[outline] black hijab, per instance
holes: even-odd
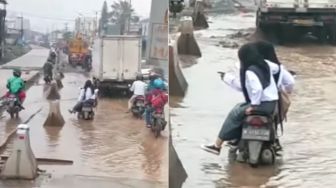
[[[263,89],[264,89],[270,85],[270,69],[268,65],[264,60],[253,43],[249,43],[244,45],[240,48],[238,52],[238,56],[240,61],[240,80],[242,89],[245,99],[246,102],[250,102],[250,97],[249,99],[248,95],[245,82],[246,78],[246,71],[249,70],[254,72],[258,77],[262,85]]]
[[[280,66],[281,64],[277,57],[275,50],[274,45],[268,42],[264,41],[257,41],[259,42],[255,42],[254,44],[256,47],[260,55],[262,55],[264,59],[268,60]],[[274,80],[275,78],[276,84],[278,82],[280,74],[280,70],[278,73],[274,75]]]

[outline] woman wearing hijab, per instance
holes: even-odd
[[[279,103],[278,107],[279,107],[278,111],[280,112],[278,117],[277,120],[277,124],[280,124],[282,129],[282,122],[286,117],[289,108],[290,102],[289,97],[288,99],[288,94],[291,94],[293,90],[295,82],[294,78],[290,72],[286,70],[286,69],[280,62],[277,57],[274,46],[271,43],[263,41],[259,41],[254,43],[254,44],[259,52],[259,54],[263,56],[264,60],[269,63],[275,63],[277,67],[278,65],[278,70],[275,68],[272,69],[276,71],[274,71],[273,74],[274,78],[280,93]],[[276,139],[276,150],[281,150],[282,148],[280,144],[279,139]],[[271,66],[275,66],[274,64],[270,64]]]
[[[263,41],[259,41],[254,43],[260,55],[262,55],[265,61],[268,62],[274,63],[278,66],[280,67],[280,71],[273,72],[274,78],[276,82],[278,87],[282,89],[282,91],[283,91],[289,94],[292,93],[295,82],[294,78],[290,72],[281,64],[277,57],[274,46],[271,43]]]
[[[242,92],[246,101],[238,104],[231,110],[223,124],[215,144],[207,145],[203,145],[202,148],[207,151],[218,155],[220,154],[221,146],[224,141],[239,140],[241,136],[241,127],[243,119],[254,111],[259,111],[270,114],[274,112],[278,98],[279,98],[277,87],[272,74],[278,67],[275,63],[267,62],[264,59],[259,53],[254,44],[249,43],[242,46],[238,51],[238,55],[240,62],[240,81],[235,80],[237,79],[226,80],[227,83],[236,83],[235,88],[239,88]]]

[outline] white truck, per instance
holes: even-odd
[[[117,36],[103,36],[100,41],[100,60],[98,74],[98,78],[99,86],[103,92],[107,90],[121,90],[128,91],[129,86],[136,78],[137,74],[141,73],[141,45],[142,41],[140,36],[131,36],[125,35],[121,36]]]
[[[323,42],[329,41],[335,44],[336,42],[336,0],[255,0],[258,6],[256,23],[258,28],[265,33],[273,32],[277,37],[284,40],[287,39],[294,39],[310,32],[317,37]]]

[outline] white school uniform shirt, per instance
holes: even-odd
[[[294,88],[295,80],[291,73],[285,69],[286,68],[282,65],[280,65],[280,72],[278,81],[277,86],[284,91],[290,93],[292,92]],[[279,65],[272,62],[268,60],[265,60],[268,64],[269,65],[271,70],[273,70],[272,75],[273,73],[273,75],[278,73],[279,69]],[[276,68],[277,66],[278,68]]]
[[[246,79],[245,83],[248,95],[251,101],[251,105],[259,105],[261,102],[278,100],[279,96],[278,95],[278,86],[286,89],[286,91],[292,91],[294,84],[294,78],[281,64],[280,69],[278,65],[267,60],[265,60],[269,66],[271,75],[277,74],[280,70],[279,81],[276,85],[275,81],[272,75],[270,81],[270,85],[263,90],[262,85],[259,79],[255,73],[251,71],[246,71]],[[240,82],[239,75],[232,73],[227,73],[224,77],[224,82],[238,91],[242,91]]]
[[[80,91],[80,94],[78,98],[78,101],[84,101],[91,99],[95,100],[96,99],[97,91],[99,90],[95,90],[93,93],[92,91],[89,87],[86,91],[86,93],[84,88],[83,87]],[[84,96],[85,94],[85,98]],[[83,99],[84,97],[84,100]]]
[[[130,89],[130,92],[131,90],[134,94],[135,95],[139,96],[138,95],[144,96],[145,95],[146,87],[147,89],[147,84],[145,82],[138,80],[136,81],[134,81]]]

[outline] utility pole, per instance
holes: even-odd
[[[65,32],[69,31],[68,30],[68,23],[65,23]]]
[[[130,33],[131,19],[131,12],[132,4],[132,0],[129,0],[130,8],[129,13],[128,26],[128,33]]]
[[[96,16],[95,20],[96,18],[95,27],[95,32],[94,36],[96,37],[96,33],[98,32],[98,21],[99,23],[98,18],[98,11],[95,11]]]
[[[23,41],[24,34],[23,23],[23,15],[21,12],[21,15],[22,16],[16,17],[20,19],[21,27],[20,32],[21,30],[21,40]]]

